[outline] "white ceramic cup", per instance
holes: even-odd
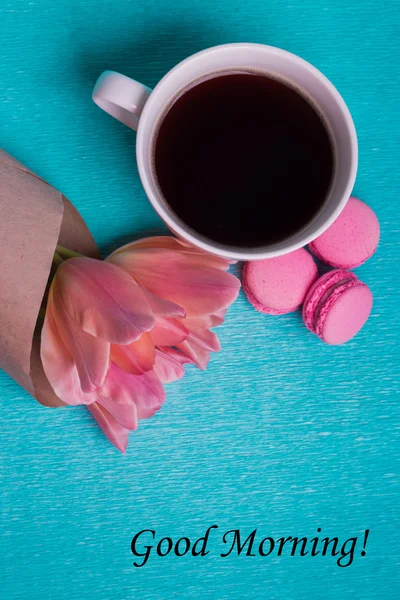
[[[266,45],[246,43],[235,43],[213,47],[193,55],[180,63],[165,75],[153,90],[121,74],[107,71],[100,76],[93,90],[93,100],[104,110],[130,128],[137,130],[136,155],[141,180],[147,195],[154,208],[170,229],[181,238],[211,253],[238,260],[254,260],[282,255],[304,246],[317,237],[332,224],[344,207],[352,191],[357,170],[358,152],[356,132],[351,115],[344,101],[334,86],[323,74],[310,64],[297,56],[286,51]],[[151,162],[151,149],[155,132],[160,118],[178,94],[193,82],[217,71],[229,71],[239,69],[252,69],[276,76],[301,89],[309,97],[325,118],[333,140],[336,162],[333,180],[330,191],[322,207],[311,222],[285,240],[261,247],[235,247],[222,244],[198,234],[174,214],[167,202],[161,195],[156,184]]]

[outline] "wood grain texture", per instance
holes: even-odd
[[[4,0],[0,5],[0,122],[2,147],[60,190],[79,208],[104,253],[139,235],[166,231],[144,197],[134,159],[135,135],[105,115],[91,102],[91,88],[99,73],[106,68],[118,70],[152,87],[175,62],[206,46],[233,41],[265,42],[285,48],[311,61],[336,83],[355,119],[360,145],[360,164],[355,192],[375,209],[382,225],[382,238],[377,254],[356,272],[374,292],[374,312],[361,334],[341,348],[328,348],[306,331],[298,314],[272,318],[256,313],[241,295],[219,332],[223,348],[205,373],[189,368],[185,379],[168,387],[168,400],[162,411],[133,434],[127,455],[122,457],[110,446],[84,409],[47,410],[35,403],[4,374],[0,374],[1,433],[0,448],[0,597],[9,600],[87,600],[252,599],[391,599],[399,596],[399,464],[400,320],[397,300],[400,292],[399,157],[400,14],[397,0],[277,0],[242,2],[238,0],[84,0]],[[217,547],[205,558],[152,557],[143,569],[132,568],[131,537],[142,528],[155,528],[159,536],[199,536],[214,522],[223,530],[240,527],[245,534],[256,527],[266,536],[315,535],[318,526],[324,535],[350,537],[371,529],[366,558],[357,555],[352,566],[341,570],[330,557],[217,557]]]

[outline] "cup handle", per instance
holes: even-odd
[[[141,113],[146,102],[152,90],[140,83],[130,78],[116,72],[110,71],[106,71],[101,74],[94,87],[92,95],[93,101],[106,112],[132,129],[137,130]]]

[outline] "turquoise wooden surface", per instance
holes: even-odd
[[[138,235],[166,231],[144,197],[134,159],[135,134],[105,115],[91,101],[91,88],[98,74],[105,68],[117,69],[151,86],[180,59],[207,46],[232,41],[254,41],[280,46],[307,58],[331,78],[345,98],[354,117],[359,136],[360,163],[355,192],[376,210],[383,228],[378,254],[356,271],[373,289],[375,300],[372,317],[356,339],[342,347],[326,347],[304,329],[299,314],[272,318],[255,313],[242,295],[220,330],[223,351],[214,356],[206,373],[190,368],[185,379],[168,387],[168,400],[160,413],[133,434],[126,457],[110,446],[84,409],[50,411],[38,406],[5,373],[0,374],[1,435],[0,444],[0,597],[5,599],[108,600],[189,598],[232,599],[391,599],[399,596],[399,407],[400,325],[398,298],[400,289],[399,158],[400,11],[397,0],[201,0],[2,0],[0,7],[0,112],[1,146],[64,192],[83,214],[104,253]],[[246,536],[257,526],[264,536],[315,535],[319,526],[324,534],[346,538],[371,530],[365,558],[357,551],[352,565],[341,570],[331,557],[218,557],[218,544],[210,543],[211,554],[203,558],[152,557],[144,568],[134,569],[130,540],[139,529],[154,528],[159,536],[200,536],[211,524],[219,524],[219,532],[239,527]]]

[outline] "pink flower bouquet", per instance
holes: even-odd
[[[164,384],[180,379],[184,374],[184,364],[191,363],[205,370],[211,353],[220,350],[219,340],[211,329],[223,323],[226,310],[238,295],[240,284],[238,279],[227,271],[231,261],[208,254],[169,235],[138,240],[117,250],[104,261],[83,255],[81,251],[54,244],[49,278],[41,294],[39,308],[36,299],[33,311],[39,314],[36,331],[40,356],[33,360],[36,350],[30,341],[30,368],[24,372],[23,365],[15,360],[14,370],[9,368],[6,349],[0,337],[0,359],[3,367],[44,404],[52,406],[73,405],[86,405],[110,441],[123,453],[127,447],[129,432],[137,428],[138,420],[151,417],[160,409],[165,399]],[[9,207],[9,194],[0,194],[0,208]],[[0,313],[0,326],[7,316],[7,310],[5,315]],[[28,383],[21,381],[25,374]]]

